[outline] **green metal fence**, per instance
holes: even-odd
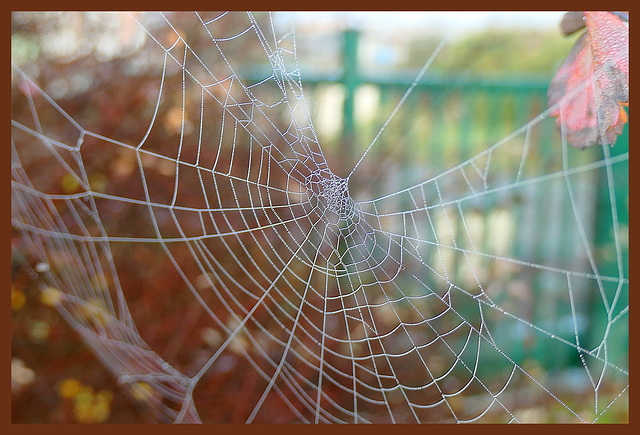
[[[527,123],[546,109],[548,80],[502,79],[494,81],[469,77],[435,77],[429,74],[421,80],[367,158],[372,164],[362,171],[371,171],[384,160],[395,168],[393,177],[368,177],[367,186],[360,185],[355,188],[366,195],[392,192],[432,176],[471,158]],[[589,235],[596,243],[594,250],[599,275],[628,278],[628,243],[614,244],[612,213],[617,212],[618,232],[628,231],[628,165],[624,158],[621,164],[583,173],[571,178],[576,199],[573,205],[567,200],[565,183],[561,180],[533,188],[513,186],[506,195],[485,195],[478,209],[484,225],[481,251],[492,252],[491,221],[499,211],[505,211],[516,226],[507,255],[540,264],[554,262],[570,269],[577,268],[574,257],[584,262],[584,246],[575,229],[575,210],[579,210]],[[324,88],[335,87],[342,96],[342,107],[336,106],[333,110],[341,110],[341,134],[323,141],[322,145],[343,174],[352,167],[414,79],[413,74],[365,75],[358,68],[358,32],[346,30],[343,34],[343,68],[341,74],[331,77],[303,77],[305,92],[312,105]],[[513,147],[517,152],[502,151],[494,157],[493,165],[503,169],[507,178],[520,169],[524,178],[562,170],[561,140],[553,117],[548,117],[532,129],[519,135]],[[601,290],[591,287],[589,294],[603,294],[607,302],[596,299],[579,302],[585,347],[598,346],[609,320],[628,305],[628,282],[617,292],[618,281],[600,282]],[[530,277],[534,282],[534,294],[530,309],[521,311],[522,316],[539,325],[556,324],[549,329],[562,330],[558,323],[565,322],[567,339],[573,334],[570,301],[557,290],[568,284],[534,274]],[[548,366],[567,366],[580,364],[570,347],[545,348],[530,337],[532,330],[514,335],[508,354],[524,361],[529,354]],[[602,149],[593,147],[584,151],[570,149],[572,165],[582,165],[602,159]],[[611,361],[627,359],[628,342],[608,343]],[[624,156],[628,151],[628,127],[610,151],[612,156]],[[366,94],[375,96],[366,103],[374,108],[366,119],[358,115]],[[528,149],[525,166],[520,168],[522,144],[526,137]],[[607,177],[613,178],[615,201],[610,200]],[[625,322],[618,322],[616,328],[628,328]],[[612,307],[610,314],[603,311],[605,305]],[[594,283],[573,283],[577,287]],[[462,224],[458,221],[457,232],[462,231]]]

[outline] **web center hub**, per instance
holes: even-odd
[[[359,207],[349,193],[348,178],[339,177],[328,170],[315,171],[305,179],[305,186],[316,196],[325,207],[325,213],[330,222],[337,224],[342,221],[350,221],[356,218],[359,214]]]

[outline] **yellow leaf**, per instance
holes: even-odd
[[[11,307],[12,311],[16,311],[22,308],[26,302],[26,298],[25,294],[21,290],[17,289],[12,286],[11,289]]]
[[[61,301],[62,297],[62,293],[58,290],[52,287],[48,287],[41,288],[40,295],[40,301],[44,304],[49,306],[53,306],[58,305]]]
[[[145,382],[139,381],[130,386],[132,396],[138,401],[145,402],[151,399],[153,395],[153,388],[149,384]]]
[[[67,378],[57,383],[56,388],[59,396],[63,398],[69,399],[73,398],[80,392],[82,385],[79,381],[73,378]]]

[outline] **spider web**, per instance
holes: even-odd
[[[554,136],[552,163],[540,166],[534,158],[544,122],[553,122],[546,110],[474,155],[398,187],[399,167],[380,168],[376,153],[397,120],[410,115],[404,107],[448,40],[444,38],[428,57],[420,72],[344,177],[335,174],[315,132],[296,54],[296,32],[269,14],[211,13],[180,14],[138,13],[119,18],[138,29],[128,49],[148,48],[121,65],[132,80],[148,75],[157,77],[153,87],[142,86],[135,112],[110,114],[115,121],[90,114],[97,99],[76,107],[55,102],[55,87],[42,88],[16,62],[12,63],[12,227],[20,236],[17,250],[27,266],[38,271],[41,289],[124,388],[146,406],[157,422],[241,421],[248,422],[461,422],[598,421],[612,409],[626,406],[629,373],[626,353],[611,354],[613,344],[628,341],[628,267],[624,253],[628,243],[618,216],[620,183],[613,176],[628,165],[628,152],[612,156],[609,147],[597,147],[589,154],[569,149],[563,135]],[[595,194],[605,188],[611,226],[604,249],[595,247]],[[542,244],[561,235],[568,241],[557,252],[535,257]],[[510,242],[528,238],[533,249],[518,251]],[[250,64],[268,64],[271,68],[248,74]],[[104,180],[107,166],[120,178]],[[570,204],[570,214],[558,214],[562,204]],[[241,402],[229,416],[228,401]],[[161,269],[172,279],[153,279]],[[604,271],[605,257],[615,265]]]

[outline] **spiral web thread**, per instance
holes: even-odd
[[[47,264],[42,288],[54,296],[59,311],[124,387],[134,393],[144,386],[146,404],[158,422],[200,422],[197,388],[223,370],[228,361],[242,361],[242,369],[258,374],[242,419],[247,422],[279,421],[271,405],[277,402],[293,422],[338,422],[529,421],[527,399],[559,413],[568,421],[596,421],[627,398],[628,365],[609,357],[608,344],[628,328],[628,286],[621,245],[625,242],[618,225],[613,171],[628,162],[628,153],[612,157],[604,146],[594,161],[573,161],[565,140],[557,143],[558,166],[528,167],[531,140],[548,111],[466,161],[412,186],[373,199],[355,200],[349,190],[351,177],[367,169],[365,155],[346,179],[332,173],[316,135],[302,88],[293,27],[276,26],[271,15],[195,13],[192,22],[196,32],[204,32],[209,42],[207,51],[195,51],[167,14],[137,14],[131,16],[156,49],[148,67],[160,73],[149,109],[137,118],[149,126],[137,143],[103,136],[68,114],[14,63],[13,78],[23,92],[13,91],[29,108],[29,116],[12,116],[12,222],[32,263]],[[185,364],[172,357],[179,353],[152,348],[142,337],[127,287],[121,285],[117,264],[138,246],[151,246],[181,278],[181,292],[188,292],[218,340]],[[509,252],[483,250],[474,207],[486,200],[517,194],[548,185],[572,205],[570,234],[575,242],[566,257],[534,262]],[[523,274],[532,280],[548,281],[568,304],[562,322],[532,321],[522,300],[492,297],[490,269]],[[604,170],[613,222],[611,237],[618,275],[601,274],[591,235],[594,177]],[[513,356],[515,331],[524,331],[552,349],[569,350],[576,362],[568,388],[541,367]],[[139,187],[137,194],[96,188],[94,155],[129,156]],[[158,113],[168,103],[167,79],[181,75],[180,133],[170,148],[156,149],[152,138],[162,134]],[[231,54],[239,42],[250,41],[272,68],[261,81],[242,79]],[[606,320],[598,342],[583,346],[585,300],[595,298]],[[51,193],[46,183],[51,174],[67,174],[81,187],[76,193]],[[547,211],[525,210],[514,231],[524,231]],[[577,391],[591,404],[589,413],[578,409],[571,395]],[[518,158],[518,170],[506,174],[499,161]],[[45,158],[51,167],[28,168],[33,155]],[[132,235],[126,220],[133,216],[146,224]],[[45,112],[57,122],[40,123]],[[428,71],[429,59],[417,80]]]

